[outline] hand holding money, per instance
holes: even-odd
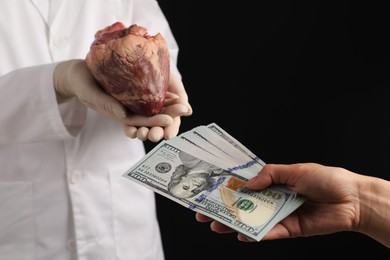
[[[135,181],[156,192],[188,208],[213,219],[242,234],[251,239],[258,241],[276,224],[296,209],[303,203],[303,199],[294,192],[283,186],[274,185],[258,191],[249,190],[244,185],[246,181],[258,174],[265,165],[263,161],[243,145],[216,124],[212,123],[206,126],[203,125],[195,128],[167,141],[162,141],[135,165],[123,174],[125,178]]]

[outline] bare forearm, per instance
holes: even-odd
[[[357,230],[371,237],[389,248],[390,248],[390,182],[382,179],[364,176],[361,180],[361,183],[359,188],[360,194],[360,224]]]

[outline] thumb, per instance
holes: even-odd
[[[99,85],[90,72],[86,65],[85,60],[76,59],[74,60],[70,60],[59,63],[56,67],[53,74],[53,79],[57,97],[60,103],[72,97],[77,97],[82,104],[106,116],[115,118],[120,120],[125,118],[127,114],[126,107],[112,96],[108,95]]]
[[[74,83],[74,89],[77,89],[76,95],[80,102],[87,107],[92,109],[101,114],[105,116],[119,120],[125,119],[127,115],[127,111],[124,105],[119,101],[112,96],[108,94],[95,82],[93,78],[89,77],[84,77],[82,81],[78,81]]]
[[[288,179],[287,177],[288,171],[282,169],[285,167],[282,165],[270,164],[266,164],[261,170],[258,174],[258,175],[252,178],[246,182],[245,186],[250,189],[257,190],[263,189],[273,184],[286,184],[286,183]]]
[[[80,98],[83,103],[87,106],[104,115],[109,117],[113,117],[119,120],[125,119],[127,115],[127,110],[125,106],[120,102],[116,99],[101,89],[97,88],[93,88],[90,95],[86,95],[87,98]]]

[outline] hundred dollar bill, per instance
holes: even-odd
[[[224,161],[229,164],[228,170],[232,171],[243,170],[245,171],[245,175],[249,178],[254,177],[263,168],[264,164],[263,162],[240,143],[234,139],[226,133],[224,134],[219,130],[215,127],[211,128],[204,126],[200,126],[195,128],[180,135],[183,140],[185,138],[195,143],[199,143],[202,142],[202,147],[211,147],[207,149],[214,151],[218,157]]]
[[[214,165],[240,176],[246,180],[253,177],[258,173],[258,169],[254,168],[252,164],[246,165],[246,167],[236,167],[240,164],[227,159],[222,158],[213,151],[212,153],[205,153],[203,149],[204,144],[197,145],[196,143],[194,146],[194,139],[190,139],[182,136],[169,140],[169,143],[173,145],[179,149],[187,153],[195,155],[200,159],[212,165]]]
[[[190,141],[191,143],[195,143],[202,147],[207,149],[208,151],[212,151],[215,156],[227,163],[236,168],[241,167],[247,168],[254,164],[252,159],[247,156],[236,149],[232,149],[231,145],[224,139],[210,131],[209,129],[204,126],[200,126],[195,128],[180,135],[180,138],[186,140]],[[257,173],[259,169],[257,169]]]
[[[272,187],[259,191],[248,190],[244,185],[247,178],[238,172],[229,171],[225,168],[209,162],[221,163],[213,154],[198,148],[194,148],[186,142],[177,142],[179,137],[168,141],[162,141],[148,153],[145,157],[123,174],[125,178],[132,180],[194,211],[204,214],[228,226],[250,238],[259,241],[271,228],[288,214],[297,208],[300,204],[295,193],[287,189],[280,189]],[[178,147],[177,143],[181,143],[185,150]]]
[[[239,150],[241,152],[258,164],[264,167],[265,163],[264,161],[263,161],[256,155],[252,152],[236,139],[223,129],[215,123],[211,123],[206,127],[213,133],[219,136],[232,146],[232,148]],[[230,149],[228,150],[232,150],[234,149]]]

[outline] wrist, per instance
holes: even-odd
[[[390,192],[390,182],[378,178],[367,176],[362,176],[360,180],[359,189],[360,215],[357,231],[367,235],[387,246],[390,247],[390,237],[386,234],[390,233]]]

